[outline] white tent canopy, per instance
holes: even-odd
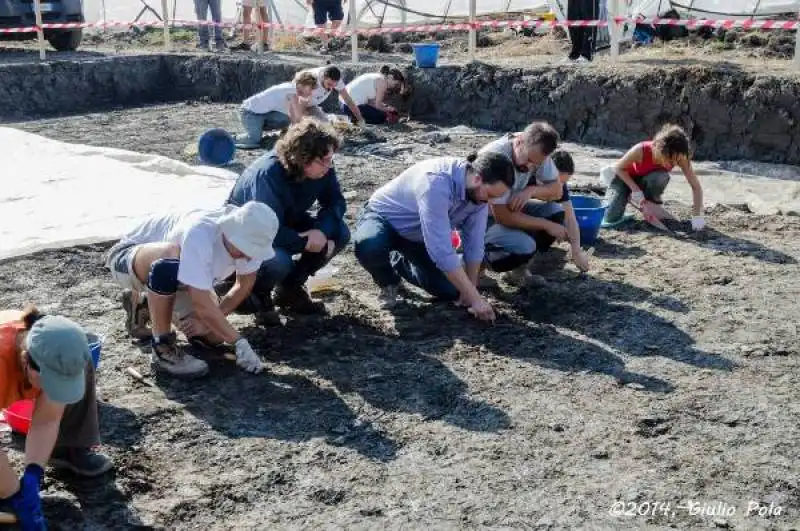
[[[623,7],[625,15],[650,17],[662,15],[671,9],[676,9],[681,15],[696,18],[729,19],[734,18],[766,18],[800,12],[800,1],[780,0],[634,0],[630,3],[624,0],[618,0]],[[355,0],[360,27],[397,25],[403,22],[405,10],[405,22],[409,24],[436,23],[469,16],[469,0]],[[161,13],[161,2],[157,0],[83,0],[86,19],[91,22],[114,21],[133,21],[146,3],[156,11]],[[566,12],[569,0],[477,0],[477,15],[497,15],[525,12],[543,13],[552,10],[561,18]],[[303,24],[313,27],[312,14],[303,0],[273,0],[281,22],[287,24]],[[192,0],[167,0],[170,17],[178,19],[192,20],[196,19]],[[222,0],[223,20],[236,21],[239,10],[239,2],[235,0]],[[140,21],[156,21],[155,17],[150,11],[141,15]],[[347,17],[347,3],[344,10]],[[607,0],[611,4],[616,0]]]

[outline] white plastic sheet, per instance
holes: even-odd
[[[0,259],[42,249],[115,239],[148,216],[159,213],[218,207],[224,203],[237,175],[227,170],[202,166],[193,166],[164,157],[115,149],[63,143],[11,128],[0,127],[0,143],[3,147],[3,177],[0,189]]]

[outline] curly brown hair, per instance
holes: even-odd
[[[294,76],[293,81],[296,85],[306,86],[312,89],[312,90],[317,88],[317,79],[312,73],[305,71],[301,71]]]
[[[671,159],[677,156],[690,156],[690,143],[689,138],[685,131],[677,125],[667,124],[657,133],[653,140],[653,148],[660,154],[667,159]]]
[[[307,118],[289,127],[285,134],[277,142],[275,148],[278,159],[292,179],[301,180],[306,178],[304,171],[305,166],[311,163],[316,159],[326,157],[330,150],[337,151],[341,145],[341,138],[331,126],[311,118]]]

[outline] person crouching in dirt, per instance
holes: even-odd
[[[251,202],[239,207],[230,205],[216,210],[201,210],[152,217],[129,232],[109,251],[106,263],[115,281],[126,290],[123,294],[123,304],[127,317],[127,329],[132,336],[144,337],[147,318],[152,322],[151,341],[155,368],[178,378],[193,378],[205,375],[208,371],[207,363],[190,355],[177,345],[176,335],[171,326],[173,319],[191,343],[201,346],[217,346],[223,343],[235,345],[237,365],[246,371],[256,373],[262,370],[261,362],[246,339],[225,318],[249,295],[261,262],[274,256],[272,243],[278,228],[278,221],[274,212],[263,203]],[[220,300],[213,289],[214,282],[225,278],[235,273],[236,282]],[[146,304],[141,298],[146,291]]]
[[[5,408],[18,401],[28,399],[34,400],[33,412],[25,443],[25,466],[22,477],[18,479],[4,451],[0,453],[0,511],[13,511],[23,531],[45,529],[46,524],[41,505],[40,488],[46,465],[69,470],[82,477],[96,477],[109,471],[113,466],[110,458],[94,450],[100,443],[95,384],[95,373],[86,332],[74,322],[61,316],[44,315],[32,306],[23,311],[0,311],[0,408]]]
[[[292,81],[278,84],[250,97],[243,102],[240,111],[240,118],[246,134],[237,136],[236,146],[241,149],[254,149],[260,147],[263,131],[284,129],[293,123],[298,123],[306,114],[306,110],[311,104],[311,94],[317,86],[317,79],[313,74],[306,72],[299,72]]]
[[[340,99],[348,108],[354,117],[359,126],[363,126],[365,123],[361,112],[349,93],[347,87],[342,79],[342,75],[341,71],[337,66],[330,65],[313,68],[302,71],[311,73],[317,79],[317,86],[314,90],[311,97],[311,104],[306,110],[306,114],[321,121],[325,122],[329,121],[327,114],[318,106],[325,102],[332,92],[336,91]]]
[[[690,150],[690,140],[683,129],[675,125],[665,125],[652,140],[641,142],[632,147],[614,166],[601,169],[601,179],[608,186],[604,202],[607,208],[602,224],[603,227],[613,227],[630,218],[625,216],[626,205],[629,201],[643,213],[646,219],[656,218],[660,220],[670,216],[661,207],[663,194],[670,180],[670,171],[676,166],[680,167],[692,190],[693,198],[693,216],[691,220],[691,228],[696,231],[702,230],[705,226],[703,214],[703,191],[700,183],[692,168]]]
[[[339,149],[341,140],[331,126],[307,117],[301,122],[290,127],[276,144],[275,149],[252,163],[237,180],[228,198],[228,204],[239,205],[251,201],[263,202],[277,213],[280,226],[274,241],[275,255],[260,266],[253,295],[248,302],[255,305],[249,309],[256,314],[259,324],[276,325],[281,323],[274,305],[299,314],[315,314],[324,312],[324,304],[312,300],[304,286],[309,277],[323,267],[349,243],[350,233],[344,220],[346,205],[333,164],[334,153]],[[313,216],[309,211],[316,202],[320,210]],[[275,288],[274,301],[271,295]]]
[[[364,120],[368,124],[377,125],[397,121],[397,112],[395,108],[384,103],[384,98],[389,94],[394,92],[405,94],[407,90],[405,78],[400,70],[383,66],[379,73],[369,73],[358,76],[347,85],[347,92],[358,107]],[[340,95],[340,102],[343,112],[353,120],[357,119]]]
[[[526,283],[531,276],[527,266],[534,253],[547,251],[556,241],[571,240],[576,265],[583,270],[589,269],[585,254],[580,249],[578,222],[565,224],[565,211],[562,205],[570,200],[566,187],[559,179],[559,170],[551,156],[559,143],[559,135],[552,126],[544,122],[533,122],[520,133],[510,133],[484,146],[481,151],[501,154],[513,163],[515,170],[514,184],[510,192],[491,202],[491,215],[486,236],[486,265],[493,271],[507,273],[506,278],[513,283]]]
[[[379,300],[382,308],[391,308],[396,304],[401,277],[439,299],[456,301],[481,321],[495,321],[493,307],[476,291],[483,256],[488,210],[487,202],[508,192],[514,180],[513,166],[507,157],[489,151],[466,158],[443,157],[422,161],[412,166],[373,193],[360,212],[354,236],[355,254],[359,262],[370,274],[381,290]],[[452,228],[462,233],[463,249],[463,264],[451,241]]]

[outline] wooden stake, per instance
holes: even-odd
[[[39,48],[40,60],[44,61],[46,58],[46,53],[45,48],[46,46],[43,32],[42,23],[41,4],[40,0],[34,0],[35,10],[35,18],[37,27],[37,31]]]

